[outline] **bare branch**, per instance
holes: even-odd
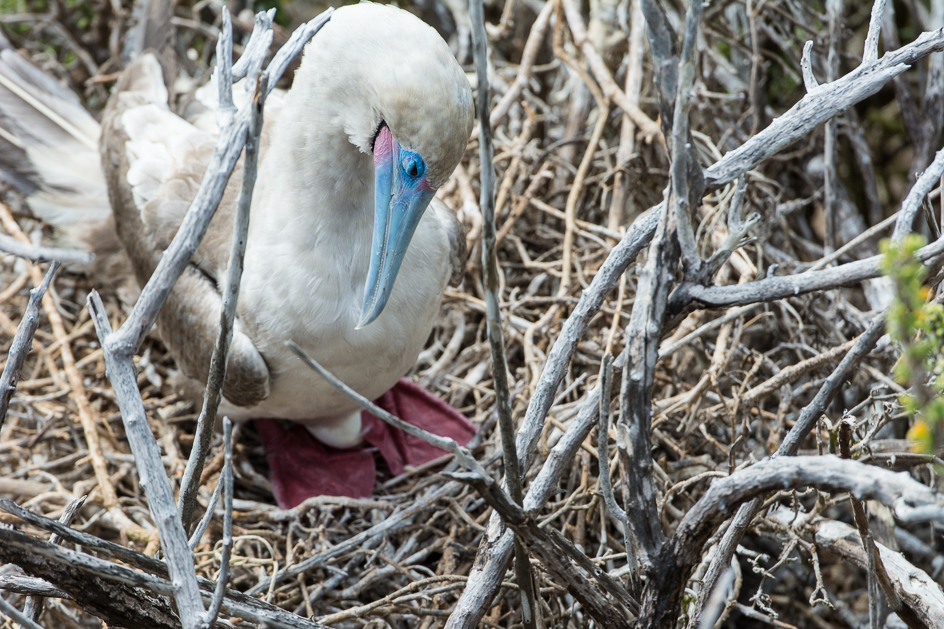
[[[233,81],[237,81],[247,76],[256,76],[269,49],[274,36],[272,25],[276,12],[273,8],[265,12],[260,11],[255,15],[253,29],[248,42],[245,46],[240,57],[232,67],[231,72]]]
[[[51,261],[57,261],[68,264],[88,264],[95,258],[91,252],[75,249],[56,248],[23,243],[15,238],[4,234],[0,234],[0,251],[36,262]]]
[[[690,141],[689,122],[689,111],[696,72],[695,66],[698,30],[704,6],[703,2],[691,1],[687,10],[682,52],[679,62],[677,91],[675,95],[672,134],[671,191],[669,200],[674,217],[684,273],[688,277],[701,272],[701,261],[697,253],[692,224],[692,213],[700,202],[704,186],[702,173]]]
[[[813,41],[807,41],[804,45],[801,61],[801,68],[806,90],[810,92],[817,88],[819,84],[813,72],[811,55],[813,46]]]
[[[616,501],[611,482],[609,464],[608,446],[610,403],[611,397],[612,365],[613,359],[611,354],[607,353],[602,360],[600,371],[600,383],[601,393],[599,401],[599,420],[597,442],[599,457],[600,474],[599,474],[601,489],[608,510],[611,516],[626,524],[627,516],[626,511],[622,509]]]
[[[741,504],[774,491],[808,486],[827,492],[850,492],[861,500],[875,500],[904,512],[917,507],[924,507],[923,519],[944,518],[944,497],[905,475],[826,454],[822,456],[778,457],[766,460],[715,481],[698,502],[689,510],[666,547],[662,557],[663,569],[654,575],[654,580],[647,589],[640,616],[640,625],[667,629],[674,626],[677,619],[678,598],[692,568],[697,562],[701,548],[714,529]]]
[[[217,39],[216,48],[216,64],[212,77],[217,89],[218,107],[216,113],[217,122],[221,129],[230,123],[236,111],[232,91],[233,84],[232,65],[233,44],[232,39],[232,20],[228,8],[224,6],[221,15],[222,21],[221,36]]]
[[[908,620],[919,620],[917,626],[941,629],[944,625],[944,596],[939,585],[926,573],[907,561],[900,552],[896,552],[880,544],[876,544],[877,553],[886,568],[897,597],[901,599],[914,616]],[[817,518],[805,526],[801,534],[819,547],[844,559],[863,569],[867,569],[867,559],[860,545],[855,543],[855,539],[858,535],[856,529],[844,523],[833,520]],[[786,524],[794,517],[792,511],[780,509],[775,511],[772,517]]]
[[[920,210],[925,199],[935,186],[939,184],[944,171],[944,147],[937,152],[932,164],[922,173],[902,204],[901,211],[896,222],[892,237],[893,241],[899,241],[912,231],[914,220]]]
[[[182,478],[179,502],[180,516],[185,529],[189,528],[198,488],[222,396],[229,347],[232,340],[235,316],[246,248],[251,200],[257,174],[259,146],[263,122],[264,103],[267,92],[267,77],[263,76],[258,79],[247,137],[241,189],[237,201],[230,255],[220,317],[220,328],[211,360],[206,390],[196,429],[192,451]]]
[[[145,490],[148,506],[159,532],[167,565],[175,588],[175,596],[184,628],[196,628],[205,610],[199,595],[192,553],[187,543],[187,538],[178,516],[172,490],[161,459],[160,449],[151,430],[137,383],[137,374],[130,354],[104,351],[106,370],[116,395],[126,435],[133,453],[141,485]],[[105,340],[113,332],[105,308],[97,292],[92,290],[88,298],[88,305],[99,339]]]
[[[212,518],[215,509],[222,494],[224,484],[220,477],[212,494],[203,517],[195,528],[189,540],[190,550],[194,550],[199,543],[207,529]]]
[[[837,191],[839,184],[836,161],[838,127],[836,118],[832,118],[826,122],[824,132],[824,201],[825,227],[824,248],[827,255],[837,247]],[[837,79],[839,72],[839,49],[843,24],[844,0],[827,0],[827,13],[829,25],[829,45],[827,61],[827,83],[832,83]]]
[[[233,465],[232,456],[233,452],[232,433],[233,426],[232,422],[227,416],[223,418],[224,439],[224,467],[220,481],[224,486],[224,516],[221,561],[221,565],[215,590],[203,623],[203,629],[212,629],[220,612],[226,592],[226,585],[229,578],[230,560],[233,544],[232,530],[233,526]]]
[[[881,275],[880,265],[883,256],[877,255],[841,266],[787,276],[777,276],[739,285],[706,287],[701,285],[685,284],[673,295],[671,307],[674,313],[689,303],[696,302],[701,307],[717,308],[773,301],[778,299],[851,285]],[[920,249],[915,256],[922,262],[929,262],[944,253],[944,237]]]
[[[436,435],[404,421],[378,406],[349,387],[294,343],[290,341],[285,345],[294,352],[306,365],[317,372],[339,391],[378,418],[395,427],[434,446],[452,453],[459,463],[475,474],[484,477],[490,476],[485,470],[475,459],[467,449],[457,444],[453,439]]]
[[[71,523],[75,515],[85,502],[88,496],[81,496],[81,497],[71,501],[64,510],[58,521],[67,527]],[[24,609],[24,614],[34,621],[38,621],[43,609],[44,598],[32,596],[27,599]],[[60,538],[57,534],[53,533],[50,537],[49,543],[56,544],[60,543]]]
[[[490,119],[489,86],[487,68],[487,39],[485,28],[483,0],[470,0],[469,6],[472,25],[472,37],[477,79],[477,92],[479,120],[479,149],[481,169],[481,183],[480,204],[483,220],[482,244],[481,251],[487,313],[487,333],[491,355],[491,363],[506,481],[513,501],[520,506],[523,499],[522,476],[515,444],[515,430],[512,416],[507,364],[505,355],[499,292],[500,286],[496,246],[494,179],[494,152]],[[521,540],[515,540],[515,570],[522,593],[522,618],[525,629],[536,629],[539,621],[536,616],[539,612],[530,561]]]
[[[887,0],[875,0],[872,8],[867,35],[865,41],[862,62],[865,65],[873,63],[878,59],[879,40],[885,7]]]
[[[140,627],[147,629],[151,627],[177,627],[179,623],[166,598],[174,593],[176,586],[171,582],[75,551],[56,546],[14,530],[0,529],[0,557],[5,562],[15,563],[31,573],[37,574],[71,594],[74,600],[83,602],[84,608],[98,614],[110,624]],[[227,614],[248,620],[282,628],[299,629],[326,629],[321,625],[244,595],[234,596],[229,591],[230,596],[224,599],[222,608]],[[212,598],[212,585],[202,595],[207,601]]]
[[[820,124],[840,113],[851,105],[875,93],[889,80],[905,71],[912,63],[930,54],[944,50],[944,29],[923,33],[913,42],[894,51],[886,53],[880,60],[868,65],[864,64],[836,81],[822,86],[806,95],[787,112],[776,119],[765,129],[738,148],[725,154],[724,158],[709,168],[705,174],[707,184],[712,187],[719,186],[731,181],[806,134]]]
[[[17,622],[24,629],[43,629],[43,628],[0,596],[0,612],[1,612]]]
[[[30,291],[30,298],[14,337],[11,342],[9,353],[0,378],[0,427],[2,427],[11,400],[15,391],[20,372],[27,356],[31,350],[33,337],[39,324],[39,307],[51,281],[59,267],[59,261],[54,261],[48,270],[40,285]]]
[[[71,528],[56,521],[31,512],[4,498],[0,498],[0,509],[44,530],[53,531],[64,539],[118,560],[164,579],[168,577],[168,568],[164,562],[125,547]],[[224,611],[242,610],[251,615],[240,616],[243,612],[231,612],[239,617],[252,618],[260,615],[271,619],[279,626],[294,627],[298,629],[316,629],[320,626],[253,597],[234,590],[227,590]],[[198,582],[204,598],[209,599],[215,589],[215,583],[198,576]],[[53,565],[42,568],[41,577],[47,568],[55,573],[48,580],[56,582],[60,562],[69,562],[69,558],[56,555]],[[42,544],[46,543],[21,533],[26,540],[28,555],[33,555],[31,543]],[[81,556],[99,562],[95,566],[119,566],[81,553]],[[80,584],[84,577],[79,576],[74,585]],[[171,587],[168,582],[162,580],[170,591]],[[363,538],[359,536],[355,543],[359,543]],[[0,559],[3,548],[0,544]],[[23,568],[24,564],[14,561]],[[133,570],[132,574],[142,574]],[[336,548],[345,546],[341,543]],[[54,556],[56,551],[50,551]]]
[[[5,590],[19,594],[32,596],[36,597],[71,598],[68,593],[52,585],[46,581],[41,579],[13,574],[0,575],[0,590]]]

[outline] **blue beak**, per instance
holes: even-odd
[[[428,183],[425,176],[426,164],[418,154],[402,148],[384,124],[374,143],[375,187],[375,212],[370,264],[366,284],[361,317],[356,329],[364,328],[380,316],[389,298],[396,278],[414,232],[435,191]]]

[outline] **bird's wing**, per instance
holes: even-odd
[[[449,246],[451,271],[449,283],[450,286],[459,286],[462,280],[468,256],[465,228],[458,219],[455,212],[450,209],[445,203],[438,198],[434,198],[430,204],[430,208],[435,214],[448,239]]]
[[[85,222],[103,220],[109,213],[98,159],[99,125],[82,107],[75,95],[9,47],[8,43],[0,34],[0,179],[10,183],[29,198],[30,207],[37,215],[53,224]]]
[[[124,72],[106,110],[102,131],[102,163],[117,231],[141,285],[149,279],[170,242],[199,187],[216,140],[213,133],[199,129],[169,110],[160,66],[153,55],[146,54],[133,61]],[[221,299],[219,287],[223,284],[228,261],[236,199],[241,178],[241,166],[236,167],[218,211],[185,273],[174,287],[157,320],[157,329],[183,373],[205,383],[219,323]],[[253,406],[267,397],[270,388],[268,367],[238,318],[228,359],[223,395],[238,406]]]

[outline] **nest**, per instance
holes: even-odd
[[[500,293],[513,416],[522,422],[565,324],[606,259],[642,212],[662,201],[671,173],[665,137],[616,106],[599,68],[651,122],[660,114],[651,56],[630,45],[642,32],[627,3],[592,2],[583,36],[559,5],[542,22],[542,2],[508,2],[487,7],[493,107],[503,108],[494,132]],[[451,459],[394,477],[382,471],[371,500],[318,496],[289,511],[274,506],[262,448],[250,425],[236,428],[234,543],[229,587],[333,627],[444,627],[497,533],[492,509],[474,488],[445,476],[460,469]],[[743,306],[682,312],[663,328],[651,398],[652,480],[661,528],[669,537],[716,479],[771,455],[871,320],[877,286],[858,283]],[[75,529],[154,555],[160,547],[86,304],[91,289],[101,291],[114,327],[125,317],[115,293],[77,272],[63,271],[49,288],[33,344],[0,434],[0,494],[55,520],[80,496],[88,496],[71,523]],[[931,142],[918,142],[906,113],[919,89],[927,108],[940,107],[939,76],[912,70],[844,114],[824,160],[827,133],[820,127],[746,174],[747,189],[740,202],[735,181],[710,190],[696,209],[694,241],[704,259],[724,245],[732,202],[760,215],[760,221],[711,278],[726,287],[805,270],[826,255],[893,213],[937,149],[940,119]],[[770,493],[735,554],[720,608],[724,626],[854,627],[868,618],[870,597],[866,553],[822,523],[854,520],[848,494],[789,489]],[[819,7],[791,1],[776,3],[715,3],[702,18],[690,120],[691,140],[705,167],[750,139],[805,94],[801,56],[806,39],[814,39],[814,74],[830,77],[828,17]],[[622,525],[606,507],[600,481],[600,456],[607,458],[617,498],[624,494],[614,427],[604,453],[590,434],[564,463],[556,448],[585,412],[605,355],[623,352],[645,252],[590,317],[554,396],[523,480],[532,488],[546,464],[563,468],[531,515],[539,528],[560,532],[596,566],[632,588]],[[466,222],[471,255],[462,287],[447,291],[438,323],[410,376],[481,427],[471,451],[494,479],[503,474],[481,265],[482,227],[478,141],[473,139],[462,162],[439,194]],[[899,471],[940,490],[934,456],[914,454],[904,437],[911,421],[896,402],[903,388],[888,375],[899,352],[893,343],[883,342],[864,358],[802,444],[802,455],[832,452],[841,419],[853,418],[852,449],[859,461]],[[125,24],[108,3],[91,2],[18,17],[10,37],[43,67],[79,90],[92,109],[100,108],[118,65],[111,29]],[[175,491],[193,444],[195,409],[168,384],[174,365],[158,340],[148,339],[135,359],[141,393]],[[938,580],[941,540],[934,526],[895,524],[888,507],[869,503],[873,538]],[[198,80],[206,73],[219,23],[216,4],[179,7],[176,20],[185,70]],[[599,625],[543,563],[532,557],[544,626],[581,628]],[[0,334],[9,345],[41,269],[9,256],[0,262]],[[464,3],[418,3],[413,9],[441,30],[472,75],[471,41]],[[514,627],[523,621],[516,571],[509,565],[480,622],[487,627]],[[870,9],[850,6],[839,23],[838,69],[850,70],[859,62]],[[49,597],[41,621],[44,627],[100,627],[81,601]],[[222,521],[215,517],[195,551],[197,574],[213,581],[220,570]],[[9,190],[0,217],[8,234],[41,237],[42,228]],[[678,622],[685,624],[723,531],[720,526],[704,547]],[[222,437],[216,434],[202,478],[200,516],[224,467]],[[920,33],[933,19],[911,4],[892,26]],[[838,255],[839,263],[876,254],[878,233]],[[48,533],[5,513],[1,520],[40,538]],[[681,33],[685,7],[668,2],[668,17]],[[930,194],[929,212],[939,220],[940,187]],[[314,8],[289,5],[294,19],[313,17]],[[0,587],[18,574],[10,563],[0,570]],[[609,409],[615,418],[621,413],[618,380]],[[83,29],[73,18],[83,11],[93,15]],[[23,607],[14,587],[6,600]]]

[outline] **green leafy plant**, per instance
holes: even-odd
[[[894,376],[899,383],[910,388],[899,399],[907,412],[916,418],[908,434],[908,438],[916,442],[918,451],[930,454],[944,444],[944,323],[944,304],[928,300],[930,289],[925,283],[928,269],[917,259],[916,253],[926,242],[922,236],[910,235],[897,244],[884,240],[881,246],[883,255],[882,272],[894,282],[896,296],[887,314],[887,328],[890,336],[902,346],[902,354],[894,368]]]

